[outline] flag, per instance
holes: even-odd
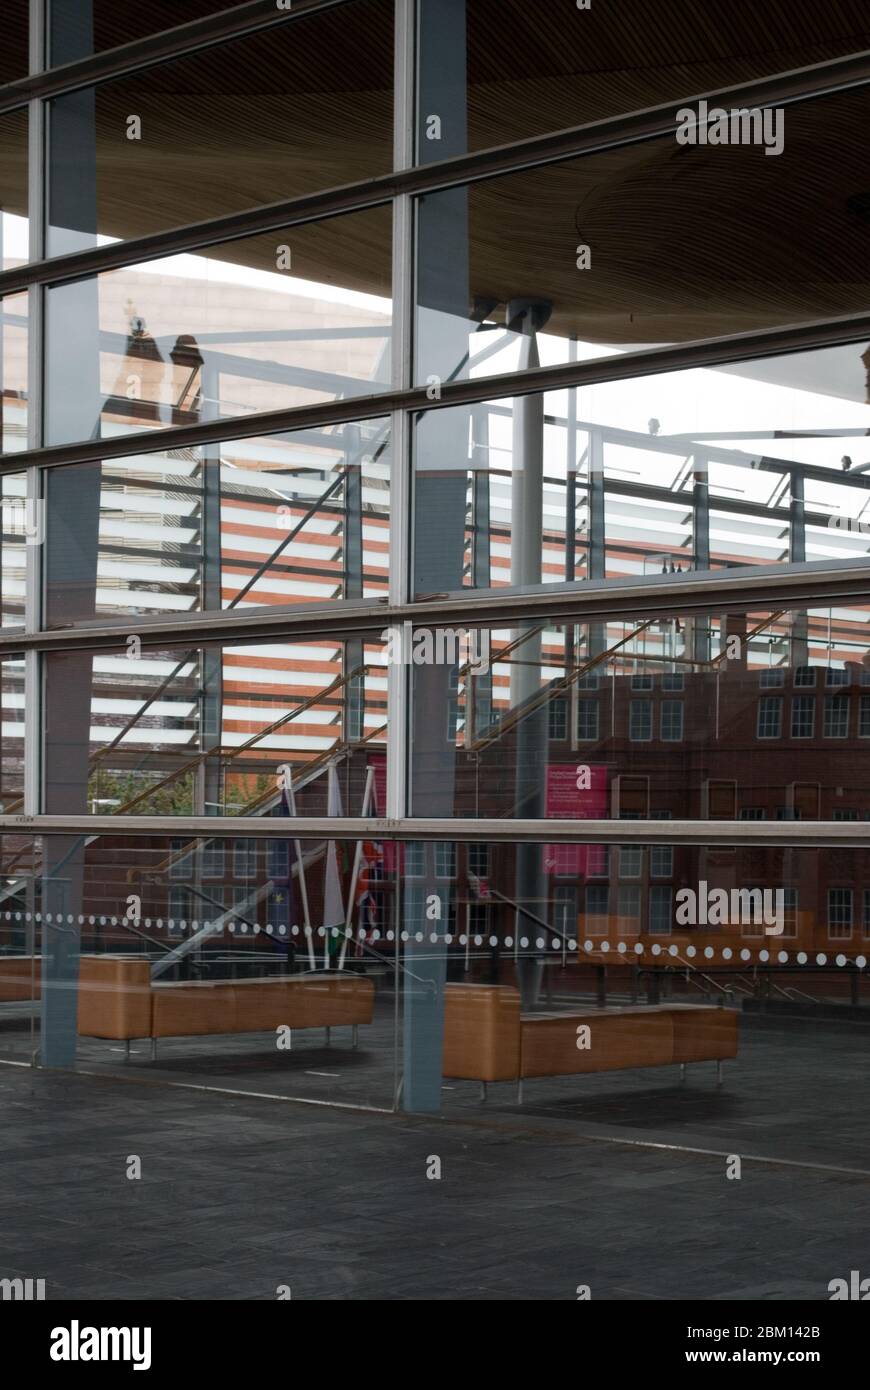
[[[364,953],[364,944],[377,927],[379,919],[379,891],[384,879],[384,851],[382,843],[378,841],[363,841],[361,862],[356,887],[355,904],[362,936],[357,932],[356,949],[355,954],[361,957]]]
[[[487,878],[477,876],[469,871],[467,876],[469,889],[472,897],[478,901],[491,901],[491,894]]]

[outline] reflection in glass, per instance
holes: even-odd
[[[0,84],[15,81],[27,76],[29,63],[29,0],[4,0],[3,11],[3,41],[0,45]]]
[[[26,449],[28,440],[28,328],[27,313],[28,297],[26,293],[0,299],[0,387],[2,391],[2,407],[0,411],[0,452],[7,454]]]
[[[30,260],[28,235],[28,118],[26,107],[0,115],[0,266],[4,271],[13,269]]]
[[[91,550],[90,565],[79,586],[82,613],[128,615],[185,613],[210,608],[236,609],[261,604],[294,604],[378,596],[387,591],[389,542],[389,421],[376,420],[161,453],[150,453],[91,466],[52,469],[48,474],[49,547],[67,553],[74,534],[79,555]],[[47,589],[47,626],[57,626],[68,620],[71,578],[68,564],[58,568],[51,558]],[[91,472],[96,476],[92,487],[82,486]]]
[[[40,907],[39,885],[42,866],[43,841],[28,834],[4,833],[0,839],[0,1056],[21,1062],[32,1062],[38,1037],[40,980],[37,913]],[[3,715],[2,800],[4,812],[20,810],[17,792],[21,790],[23,738],[12,738],[17,720],[14,692],[17,687],[23,707],[23,662],[21,658],[20,673],[9,671],[18,661],[2,662]]]
[[[837,608],[612,620],[558,627],[550,625],[468,633],[458,651],[434,646],[432,663],[414,666],[412,808],[416,816],[619,819],[870,820],[865,761],[870,730],[870,608],[854,604]],[[438,673],[453,694],[436,724],[425,701]],[[539,870],[541,854],[531,846],[530,852]]]
[[[44,539],[44,516],[41,504],[27,499],[25,473],[0,475],[0,557],[2,561],[2,590],[0,594],[0,622],[3,628],[23,628],[25,624],[25,598],[27,559],[30,547],[41,545]]]
[[[783,150],[773,158],[759,145],[679,145],[673,135],[422,196],[418,202],[417,381],[436,375],[443,381],[616,355],[622,352],[854,313],[870,306],[866,253],[867,227],[863,134],[870,111],[870,88],[787,107]],[[788,254],[784,254],[783,225],[788,225]],[[529,309],[536,329],[529,344]]]
[[[59,96],[49,104],[50,141],[48,255],[56,256],[110,240],[127,239],[268,204],[388,172],[391,162],[392,116],[392,0],[362,0],[341,9],[284,24],[86,89]],[[168,22],[197,17],[175,9]]]
[[[24,780],[24,656],[13,654],[4,657],[0,665],[0,700],[2,704],[2,751],[0,755],[0,804],[3,808],[3,813],[21,812]]]
[[[175,0],[150,0],[147,6],[140,5],[137,0],[48,0],[51,65],[55,66],[147,37],[181,24],[219,14],[235,7],[242,0],[186,0],[182,9]]]
[[[57,857],[57,844],[8,834],[0,845],[0,1056],[17,1059],[32,1052],[42,1013],[41,1056],[64,1040],[84,1069],[287,1097],[473,1115],[484,1098],[495,1111],[522,1105],[525,1112],[632,1129],[649,1123],[678,1143],[735,1133],[769,1156],[846,1163],[855,1137],[841,1116],[854,1110],[854,1071],[863,1061],[862,1017],[870,924],[870,865],[866,849],[617,845],[604,854],[580,840],[559,846],[535,896],[516,891],[522,846],[514,843],[394,843],[366,840],[296,839],[285,814],[267,838],[90,836],[78,843],[76,869]],[[73,942],[77,963],[71,991],[79,1009],[61,1017],[48,990],[38,999],[45,966],[33,938]],[[776,1083],[778,1124],[771,1126],[766,1087]],[[690,1082],[693,1105],[679,1085]]]
[[[870,457],[864,447],[870,420],[867,379],[870,348],[860,343],[729,366],[682,371],[431,412],[417,418],[415,469],[424,500],[418,508],[416,596],[445,589],[541,585],[765,565],[861,559],[870,551]],[[435,518],[425,498],[426,486],[437,487],[442,501]]]
[[[523,0],[423,0],[424,24],[429,12],[433,26],[444,22],[445,11],[456,11],[467,36],[468,73],[453,104],[467,113],[469,149],[493,146],[660,104],[870,48],[870,22],[862,6],[763,8],[748,0],[733,0],[727,10],[705,7],[701,23],[696,0],[662,0],[653,7],[640,0],[629,0],[607,11],[592,4],[581,10],[575,0],[555,0],[531,7]]]
[[[354,641],[253,642],[205,648],[154,651],[138,647],[134,637],[117,653],[54,653],[46,658],[46,810],[121,815],[281,815],[289,791],[300,815],[336,814],[335,806],[344,806],[344,814],[367,815],[377,801],[383,812],[384,738],[386,715],[386,659],[382,646]]]
[[[391,226],[389,209],[378,208],[216,247],[203,254],[175,256],[50,288],[47,297],[47,441],[55,443],[299,406],[378,391],[389,383],[391,320],[390,280]]]

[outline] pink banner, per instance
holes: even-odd
[[[545,816],[556,819],[598,819],[607,817],[607,766],[573,763],[549,766],[547,770]],[[544,865],[547,874],[570,877],[585,876],[589,865],[589,851],[597,847],[586,845],[561,844],[545,846]]]

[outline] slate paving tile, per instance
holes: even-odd
[[[0,1099],[6,1124],[0,1145],[0,1277],[47,1277],[59,1297],[192,1299],[274,1298],[279,1281],[318,1299],[573,1300],[579,1282],[592,1283],[595,1298],[816,1298],[819,1284],[862,1264],[870,1181],[816,1171],[745,1164],[741,1183],[726,1182],[721,1159],[582,1140],[559,1118],[489,1112],[484,1128],[472,1099],[464,1104],[469,1126],[452,1128],[442,1122],[320,1111],[154,1088],[143,1100],[127,1084],[76,1078],[66,1087],[43,1075],[11,1081],[0,1069]],[[859,1114],[813,1145],[802,1131],[797,1107],[790,1147],[868,1150],[870,1127]],[[663,1121],[652,1088],[620,1100],[624,1120],[638,1102],[648,1135]],[[739,1119],[750,1135],[755,1104],[782,1118],[793,1097],[770,1085]],[[147,1164],[142,1182],[127,1183],[122,1166],[140,1134]],[[425,1158],[435,1152],[443,1159],[441,1183],[425,1180]],[[723,1120],[705,1100],[698,1111],[709,1135]],[[614,1114],[606,1083],[597,1093],[600,1113]],[[666,1094],[664,1108],[672,1116],[691,1113]],[[7,1140],[10,1121],[20,1130],[20,1144]],[[50,1267],[33,1269],[36,1253]]]

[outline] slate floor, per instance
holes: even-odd
[[[828,1281],[857,1269],[870,1274],[870,1151],[862,1175],[814,1167],[811,1133],[796,1165],[745,1158],[751,1146],[711,1143],[739,1132],[712,1092],[694,1083],[686,1093],[649,1079],[662,1073],[634,1074],[584,1097],[582,1119],[566,1114],[565,1094],[523,1109],[445,1094],[445,1114],[435,1119],[374,1114],[274,1099],[240,1098],[168,1086],[149,1076],[71,1075],[0,1065],[0,1277],[45,1278],[48,1299],[275,1299],[278,1286],[289,1285],[294,1299],[431,1300],[575,1300],[577,1285],[589,1284],[594,1299],[828,1299]],[[796,1077],[823,1092],[819,1043],[805,1037],[791,1073],[758,1099],[784,1149],[794,1149]],[[839,1117],[855,1156],[870,1131],[863,1094]],[[661,1131],[704,1139],[718,1154],[651,1146]],[[741,1179],[727,1179],[724,1149],[744,1154]],[[849,1048],[834,1041],[829,1074],[849,1060]],[[838,1092],[841,1099],[859,1079],[857,1062]],[[126,1176],[133,1155],[141,1160],[141,1179]],[[822,1131],[834,1120],[832,1109],[815,1128]],[[440,1159],[440,1180],[426,1175]]]
[[[745,1014],[741,1017],[739,1059],[725,1064],[725,1086],[717,1091],[713,1062],[689,1068],[686,1086],[680,1086],[677,1067],[534,1080],[525,1083],[523,1107],[518,1109],[513,1084],[491,1085],[485,1107],[481,1107],[477,1083],[447,1080],[441,1096],[445,1118],[520,1117],[567,1125],[576,1136],[634,1139],[870,1172],[870,1026],[810,1021],[780,1023]],[[352,1050],[350,1029],[335,1028],[328,1048],[323,1029],[293,1033],[291,1051],[277,1051],[273,1033],[161,1040],[154,1064],[147,1041],[134,1042],[128,1064],[121,1044],[91,1039],[79,1040],[79,1069],[96,1075],[164,1085],[172,1083],[220,1090],[391,1109],[401,1063],[393,1001],[380,1000],[373,1025],[360,1030],[360,1049]],[[31,1043],[12,1005],[0,1013],[0,1058],[28,1059]]]

